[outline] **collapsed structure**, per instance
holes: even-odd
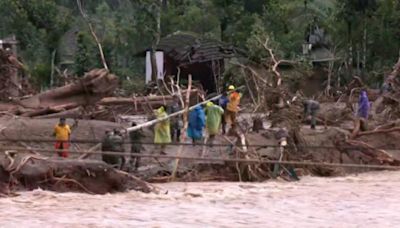
[[[219,91],[219,89],[222,85],[222,77],[225,70],[225,60],[244,55],[241,50],[230,45],[214,39],[209,39],[200,37],[194,34],[178,32],[161,39],[155,50],[157,66],[162,70],[158,74],[157,79],[164,79],[164,76],[176,76],[178,75],[182,78],[187,79],[189,74],[192,75],[193,81],[199,81],[206,92],[210,93]],[[142,56],[146,55],[146,81],[150,81],[153,67],[151,65],[151,55],[152,49],[143,53],[139,53],[138,55]]]

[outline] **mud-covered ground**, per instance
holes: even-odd
[[[147,194],[136,192],[121,193],[110,195],[93,195],[73,193],[57,193],[38,190],[31,192],[22,192],[20,196],[0,199],[0,227],[7,227],[261,227],[265,226],[274,227],[396,227],[400,222],[398,211],[400,200],[398,196],[400,185],[400,172],[383,171],[345,177],[330,178],[305,177],[300,182],[270,181],[262,183],[233,183],[229,182],[215,183],[173,183],[157,185],[162,189],[161,194]]]

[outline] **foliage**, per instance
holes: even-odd
[[[357,54],[361,57],[363,75],[370,75],[371,82],[379,80],[398,58],[400,46],[400,3],[396,0],[156,0],[84,0],[83,6],[103,46],[108,65],[122,80],[122,85],[135,89],[137,79],[144,78],[144,59],[135,55],[157,44],[159,38],[178,31],[192,32],[204,36],[221,40],[246,50],[251,59],[261,61],[267,57],[264,49],[255,37],[269,37],[270,43],[279,57],[287,59],[302,59],[302,46],[312,26],[317,25],[327,31],[331,41],[329,48],[334,49],[337,56],[347,63],[350,72],[357,67]],[[98,50],[85,21],[81,17],[75,1],[65,0],[1,0],[0,5],[0,13],[2,20],[0,27],[0,38],[14,33],[20,42],[20,55],[30,68],[31,75],[38,84],[45,86],[49,84],[51,53],[57,49],[56,67],[66,67],[75,74],[80,75],[92,68],[101,66]],[[66,61],[71,65],[63,65]]]

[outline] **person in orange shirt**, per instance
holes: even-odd
[[[236,91],[235,87],[232,85],[231,84],[228,88],[228,102],[224,116],[227,124],[231,124],[231,129],[234,130],[236,129],[236,122],[237,114],[239,110],[239,106],[241,97],[241,94],[240,93]]]
[[[67,158],[69,155],[68,148],[69,150],[69,143],[71,132],[70,126],[66,123],[66,119],[61,117],[59,123],[55,126],[54,131],[54,135],[56,139],[55,148],[57,151],[59,157]]]

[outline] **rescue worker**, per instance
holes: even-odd
[[[221,96],[218,101],[219,106],[224,110],[224,113],[226,112],[226,108],[229,101],[229,100],[227,96],[227,92],[223,92]],[[224,116],[225,115],[223,113],[221,117],[222,133],[223,134],[227,133],[226,132],[226,122]]]
[[[160,152],[161,154],[165,154],[166,144],[171,143],[171,142],[170,121],[168,119],[159,122],[156,124],[154,129],[155,133],[154,139],[154,143],[160,145]],[[156,118],[163,118],[167,116],[165,106],[161,106],[159,109],[155,110],[155,114]]]
[[[183,126],[182,116],[180,115],[171,118],[171,138],[176,142],[180,142],[181,130]],[[173,102],[170,107],[169,105],[168,112],[170,114],[183,110],[182,109],[182,108],[179,97],[177,94],[173,95]]]
[[[187,131],[188,137],[192,139],[193,145],[197,142],[196,141],[201,139],[203,135],[203,130],[205,126],[205,115],[204,111],[200,105],[194,108],[189,114],[188,127]]]
[[[60,117],[59,123],[55,126],[54,131],[54,135],[56,139],[55,148],[59,157],[67,158],[69,155],[68,148],[69,150],[69,143],[71,134],[71,130],[70,126],[66,123],[66,119],[62,117],[61,119]]]
[[[308,100],[303,101],[304,111],[304,118],[307,119],[310,115],[311,119],[311,125],[310,123],[311,129],[316,129],[316,115],[320,108],[320,106],[319,102],[311,99],[310,99]]]
[[[241,94],[237,91],[236,91],[234,86],[232,85],[231,84],[228,88],[228,101],[224,116],[227,124],[231,124],[231,129],[234,131],[236,128],[236,122],[237,114],[239,110],[239,106],[241,97]]]
[[[222,116],[224,112],[223,108],[219,107],[221,106],[216,105],[212,102],[208,102],[207,104],[206,111],[206,127],[209,137],[209,143],[211,146],[217,134],[218,134],[221,123]]]
[[[368,124],[367,122],[369,114],[370,106],[369,100],[367,94],[368,93],[364,90],[362,90],[359,97],[358,105],[357,116],[359,119],[360,123],[360,127],[361,131],[366,131],[368,128]]]
[[[131,144],[131,152],[130,163],[130,167],[134,167],[134,170],[137,171],[139,167],[140,163],[140,157],[134,156],[132,156],[132,153],[141,153],[142,150],[144,150],[144,147],[140,144],[141,140],[144,136],[140,130],[136,131],[133,131],[129,132],[129,136]],[[132,127],[138,126],[137,125],[134,121],[132,124]]]
[[[105,152],[111,152],[122,153],[125,151],[124,148],[124,143],[123,138],[120,132],[116,129],[113,130],[115,131],[106,131],[105,137],[103,138],[101,150]],[[123,155],[103,154],[102,155],[102,160],[108,164],[109,164],[116,168],[121,169],[123,168],[125,163],[125,159]]]

